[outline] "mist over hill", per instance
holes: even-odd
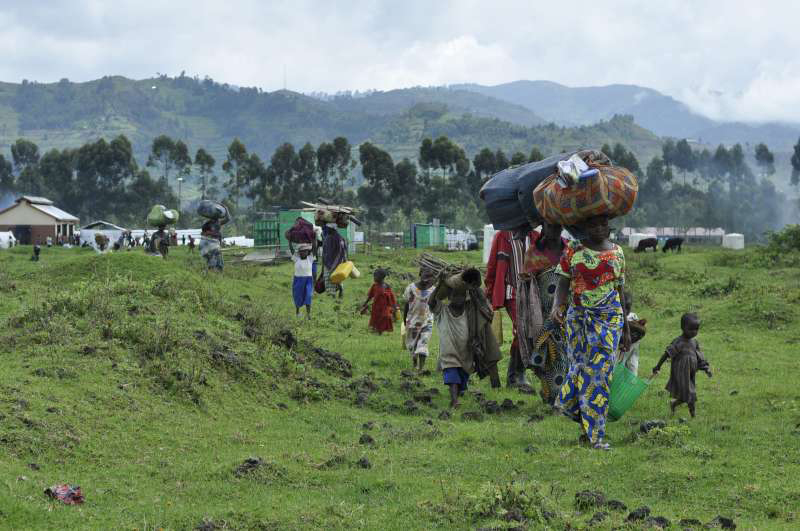
[[[724,144],[766,142],[779,151],[789,151],[800,135],[800,125],[775,123],[759,124],[750,124],[738,122],[718,122],[694,112],[685,104],[671,97],[649,88],[634,85],[613,85],[593,87],[569,87],[549,81],[528,81],[522,80],[493,86],[473,84],[451,85],[453,89],[471,91],[521,105],[547,120],[563,125],[587,125],[620,114],[633,116],[636,123],[660,136],[695,139],[705,144]]]

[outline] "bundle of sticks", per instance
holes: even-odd
[[[447,276],[450,276],[462,273],[464,270],[472,268],[471,266],[464,266],[454,265],[444,260],[438,258],[428,253],[422,253],[416,260],[416,264],[425,269],[429,270],[438,276],[443,272],[445,272]]]

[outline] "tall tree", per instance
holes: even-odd
[[[369,142],[365,142],[359,146],[359,158],[366,183],[358,191],[359,200],[367,206],[367,219],[381,224],[386,218],[383,211],[389,202],[389,185],[395,178],[395,166],[390,154]]]
[[[510,163],[505,153],[501,149],[497,149],[495,153],[495,170],[500,171],[509,167]]]
[[[15,187],[15,182],[12,165],[1,153],[0,156],[0,192],[14,191]]]
[[[513,154],[510,162],[511,166],[518,166],[527,163],[527,157],[523,152],[518,151]]]
[[[791,183],[794,185],[798,185],[800,182],[800,138],[797,143],[793,147],[793,153],[791,159],[792,170],[791,175]]]
[[[235,208],[238,212],[239,200],[242,194],[242,189],[245,184],[245,180],[244,169],[249,157],[246,147],[238,138],[234,138],[228,148],[225,162],[223,163],[222,168],[228,175],[228,179],[224,185]]]
[[[496,165],[495,153],[488,148],[483,148],[473,159],[473,166],[477,175],[480,179],[484,179],[496,173],[497,163]]]
[[[684,178],[684,186],[686,183],[686,174],[695,170],[696,166],[696,157],[691,147],[686,139],[682,139],[675,144],[673,159],[674,164],[681,172]]]
[[[543,154],[539,149],[537,146],[533,146],[531,150],[530,154],[528,158],[528,162],[537,162],[542,160],[545,158]]]
[[[34,143],[25,139],[18,139],[11,147],[12,158],[17,176],[17,188],[22,194],[43,195],[45,192],[44,184],[39,171],[38,164],[40,157],[38,146]]]
[[[335,158],[335,166],[337,177],[337,194],[340,198],[343,193],[345,184],[349,178],[351,172],[355,167],[357,163],[352,157],[352,147],[346,137],[335,137],[333,143]]]
[[[172,162],[178,176],[184,178],[188,176],[191,172],[192,162],[188,147],[182,140],[177,140],[174,145],[174,149],[172,153]]]
[[[762,175],[769,176],[775,174],[774,159],[774,155],[764,143],[759,143],[755,148],[755,157],[757,164],[762,171]]]
[[[74,185],[73,177],[74,169],[74,151],[67,149],[63,150],[51,149],[43,155],[39,162],[39,169],[48,197],[69,210],[75,205],[77,194]]]
[[[37,145],[31,141],[24,139],[18,139],[11,147],[11,153],[15,169],[19,174],[25,169],[34,166],[38,163],[40,158],[39,149]]]
[[[205,149],[199,148],[195,155],[194,163],[201,177],[200,189],[201,187],[201,199],[206,199],[210,179],[217,178],[213,176],[213,171],[216,161],[212,155],[208,153]]]
[[[170,173],[174,166],[175,147],[176,143],[171,137],[162,134],[155,138],[151,145],[151,150],[146,164],[148,167],[159,168],[161,172],[161,176],[169,183],[169,179]]]

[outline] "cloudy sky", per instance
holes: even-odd
[[[378,89],[471,82],[494,84],[521,79],[545,79],[573,86],[627,83],[652,87],[681,100],[703,114],[722,119],[800,121],[800,36],[800,2],[753,0],[648,2],[621,0],[604,2],[467,0],[328,1],[190,0],[1,0],[0,5],[0,80],[18,82],[23,79],[49,82],[65,77],[77,82],[113,73],[139,79],[160,73],[208,76],[222,82],[271,90],[282,88],[286,71],[289,89],[303,92]]]

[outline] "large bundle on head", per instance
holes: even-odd
[[[286,239],[291,242],[301,244],[313,244],[316,238],[314,227],[310,222],[301,217],[297,217],[293,226],[286,231],[285,234]]]
[[[329,201],[319,198],[320,203],[300,202],[305,206],[315,209],[315,224],[319,226],[323,226],[329,223],[334,223],[340,228],[344,228],[348,227],[351,221],[357,225],[361,226],[361,221],[354,216],[356,210],[346,206],[329,204]]]
[[[169,225],[177,222],[179,217],[178,211],[172,209],[168,209],[162,205],[155,205],[150,210],[147,217],[147,222],[149,225],[157,227]]]
[[[512,230],[528,226],[531,221],[539,220],[540,216],[532,200],[532,193],[538,184],[556,171],[557,163],[568,158],[574,153],[567,153],[550,157],[541,161],[526,164],[504,170],[496,174],[487,181],[480,190],[479,195],[484,202],[489,220],[497,230]]]
[[[417,264],[422,268],[429,270],[436,276],[440,275],[444,272],[447,277],[445,283],[449,288],[456,290],[466,290],[472,288],[479,288],[481,284],[481,274],[479,270],[471,266],[463,265],[455,265],[435,257],[427,253],[422,253],[417,260]]]
[[[544,219],[550,222],[565,225],[575,225],[588,218],[599,216],[607,216],[611,218],[627,214],[633,207],[638,191],[638,183],[636,177],[627,169],[612,165],[605,159],[591,156],[595,151],[586,151],[577,153],[589,169],[574,178],[565,172],[554,172],[537,186],[532,195],[535,207]]]
[[[223,219],[229,217],[229,213],[227,208],[219,202],[211,200],[202,200],[198,203],[197,212],[198,215],[205,218],[214,220]]]

